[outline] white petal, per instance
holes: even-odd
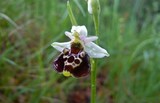
[[[96,36],[92,36],[90,37],[86,37],[84,40],[85,43],[87,43],[97,40],[99,38]]]
[[[87,30],[85,26],[72,26],[71,32],[74,33],[75,31],[78,32],[79,36],[87,36]]]
[[[62,52],[64,48],[69,48],[70,50],[70,46],[71,42],[64,42],[62,43],[56,42],[52,43],[51,46],[52,46],[59,51]]]
[[[92,42],[85,45],[85,50],[88,54],[90,57],[95,58],[101,58],[105,56],[107,56],[108,58],[109,55],[107,51],[96,44]]]
[[[92,13],[92,7],[91,0],[88,0],[88,11],[91,15]]]
[[[72,40],[74,37],[71,33],[66,31],[65,34],[67,36]]]

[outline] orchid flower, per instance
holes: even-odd
[[[85,26],[72,26],[71,32],[66,31],[65,34],[67,36],[72,40],[68,42],[58,43],[60,42],[55,42],[51,44],[54,48],[61,52],[61,54],[55,59],[54,64],[54,69],[58,72],[63,73],[64,76],[68,76],[81,77],[88,75],[90,71],[90,58],[101,58],[105,56],[107,56],[108,58],[109,55],[107,51],[99,46],[92,41],[94,41],[98,39],[98,37],[96,36],[87,37],[87,30]]]

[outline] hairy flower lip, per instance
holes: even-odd
[[[75,33],[77,33],[80,39],[80,41],[82,44],[84,49],[88,54],[91,58],[102,58],[106,56],[107,57],[109,56],[108,52],[104,49],[99,46],[92,41],[94,41],[98,39],[98,37],[97,36],[93,36],[87,37],[87,30],[85,26],[84,25],[80,26],[72,26],[71,32],[66,31],[65,34],[67,36],[72,40],[68,42],[58,43],[60,42],[55,42],[51,44],[54,48],[61,52],[62,52],[64,48],[66,48],[70,49],[70,46],[72,42],[74,42],[75,37]]]
[[[68,52],[69,48],[68,50],[67,48],[63,50],[63,52],[55,59],[53,63],[54,69],[56,71],[59,73],[61,73],[65,76],[68,77],[70,76],[78,78],[87,76],[90,72],[90,60],[88,54],[83,51],[84,50],[78,52],[80,53],[77,54],[72,54],[70,51]],[[66,50],[67,50],[68,53],[66,54]]]

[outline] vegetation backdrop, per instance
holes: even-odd
[[[66,4],[67,0],[0,0],[0,103],[89,103],[90,99],[90,75],[85,78],[76,79],[71,77],[67,78],[60,74],[56,73],[53,69],[53,60],[60,53],[50,46],[51,43],[57,41],[66,41],[70,40],[64,35],[64,31],[70,31],[72,25],[68,16]],[[101,7],[100,24],[100,31],[99,44],[109,52],[110,56],[109,58],[103,58],[98,60],[97,89],[97,103],[159,103],[160,101],[160,44],[160,0],[100,0]],[[94,25],[90,15],[88,14],[87,7],[87,2],[84,0],[70,0],[71,5],[74,13],[79,25],[87,25],[89,36],[94,35]]]

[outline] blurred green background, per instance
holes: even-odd
[[[66,4],[67,0],[0,0],[0,103],[90,103],[90,75],[85,78],[75,79],[77,78],[67,78],[62,75],[55,72],[52,66],[53,60],[60,53],[50,46],[51,43],[57,41],[66,41],[70,40],[64,35],[64,31],[70,31],[72,25],[68,16]],[[97,103],[160,103],[160,24],[160,0],[100,0],[101,7],[100,24],[100,30],[99,45],[108,50],[110,57],[108,58],[103,58],[98,60],[97,83]],[[88,14],[87,7],[87,2],[84,0],[70,0],[71,5],[74,13],[79,25],[86,25],[90,36],[95,34],[93,21],[91,15]]]

